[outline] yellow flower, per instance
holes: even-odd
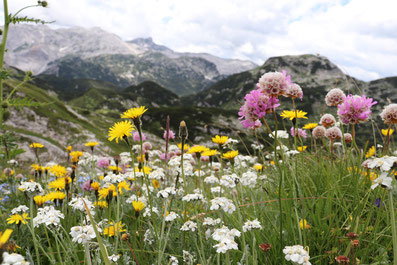
[[[153,184],[154,188],[158,189],[160,186],[160,184],[158,180],[157,179],[153,179],[152,182],[152,186]]]
[[[71,158],[72,157],[71,161],[74,162],[78,162],[79,158],[83,155],[83,152],[79,151],[74,151],[70,153]]]
[[[56,191],[58,192],[50,192],[50,193],[46,195],[46,197],[48,201],[51,200],[51,201],[58,200],[63,200],[66,196],[66,194],[62,192]]]
[[[201,153],[201,156],[213,156],[218,154],[220,153],[216,150],[212,149],[208,150],[207,150]]]
[[[148,109],[147,110],[145,106],[140,106],[142,107],[138,107],[132,108],[126,111],[122,114],[121,113],[121,118],[127,118],[132,119],[134,120],[140,118]]]
[[[233,151],[229,151],[223,154],[222,157],[224,159],[228,159],[230,160],[235,158],[238,154],[239,153],[238,150],[231,150]]]
[[[142,169],[137,168],[139,167],[135,167],[135,172],[144,172],[145,174],[149,174],[152,170],[150,167],[144,166],[144,168]]]
[[[109,167],[108,165],[108,169],[112,171],[119,172],[121,171],[121,168],[117,166],[110,165]]]
[[[298,146],[297,149],[299,152],[302,152],[306,150],[307,148],[307,146]]]
[[[109,130],[108,134],[109,138],[108,139],[109,141],[113,141],[115,138],[116,144],[121,138],[122,141],[123,137],[128,137],[132,135],[132,131],[134,130],[134,126],[132,125],[131,121],[127,120],[129,121],[123,121],[115,123]]]
[[[300,228],[303,229],[310,229],[311,227],[307,222],[307,220],[305,219],[301,219],[299,223],[300,224]]]
[[[287,111],[289,110],[284,110],[281,114],[280,116],[284,118],[282,119],[289,118],[291,120],[298,118],[301,118],[308,119],[308,118],[304,116],[308,113],[300,110],[293,111],[295,110]]]
[[[119,234],[117,233],[121,233],[126,231],[126,229],[123,229],[124,225],[124,224],[121,223],[121,220],[118,224],[113,222],[110,222],[109,224],[110,226],[105,228],[103,233],[104,235],[108,235],[110,237],[117,235]]]
[[[133,201],[132,203],[133,209],[134,207],[135,212],[139,212],[142,211],[145,206],[145,204],[143,202],[139,201]]]
[[[212,138],[212,141],[217,144],[222,145],[226,143],[229,138],[228,136],[222,136],[216,135],[216,136]]]
[[[84,144],[86,145],[84,146],[90,147],[94,147],[100,143],[96,142],[88,142]]]
[[[119,183],[117,187],[118,187],[119,193],[122,194],[122,190],[124,189],[125,190],[130,190],[129,183],[128,185],[126,181],[123,181]]]
[[[43,171],[43,167],[41,167],[41,166],[36,164],[32,164],[31,167],[36,171]]]
[[[210,149],[204,146],[199,145],[195,145],[193,146],[189,149],[187,153],[189,154],[196,153],[201,153],[205,151],[207,151]]]
[[[18,224],[23,223],[21,224],[26,224],[26,220],[31,218],[29,218],[27,213],[23,213],[22,215],[18,214],[11,215],[7,220],[7,224],[12,224],[14,223],[18,225]]]
[[[64,167],[60,165],[53,165],[49,170],[49,172],[53,174],[58,178],[58,177],[62,177],[66,175],[67,172],[65,167]]]
[[[189,150],[188,149],[191,147],[187,144],[185,144],[183,149],[184,149],[185,152]],[[180,150],[182,150],[182,143],[178,143],[178,145],[177,145]]]
[[[95,191],[98,191],[100,187],[100,184],[97,182],[93,182],[92,181],[91,186]]]
[[[309,123],[304,126],[303,125],[303,129],[311,130],[318,126],[318,123]]]
[[[45,146],[39,143],[37,143],[33,142],[35,143],[30,144],[30,148],[42,148]]]
[[[68,145],[70,146],[67,146],[66,150],[69,154],[72,150],[72,146]]]
[[[389,134],[389,136],[393,134],[394,130],[392,129],[388,130],[390,129],[383,129],[381,130],[383,135],[386,136]]]
[[[14,231],[11,229],[6,229],[4,233],[0,232],[0,247],[1,249],[4,244],[5,246],[5,244],[8,240],[11,235],[11,233]]]
[[[375,146],[372,146],[367,152],[365,157],[368,158],[372,157],[373,156],[374,156],[376,151]]]
[[[259,164],[255,164],[253,167],[254,167],[254,169],[258,170],[256,171],[261,171],[263,169],[263,165]]]
[[[33,198],[35,203],[38,207],[40,207],[46,202],[49,200],[47,196],[38,195]]]
[[[51,182],[50,182],[48,186],[50,189],[61,190],[65,189],[66,183],[65,178],[60,178],[55,180]]]
[[[101,209],[108,208],[108,204],[107,201],[100,201],[102,200],[99,201],[94,203],[94,207],[95,205],[96,207]]]
[[[99,197],[99,199],[106,199],[108,197],[109,193],[109,189],[107,188],[103,188],[98,191]]]

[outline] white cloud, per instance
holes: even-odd
[[[63,1],[49,0],[49,9],[30,9],[23,14],[38,16],[50,20],[56,20],[56,26],[76,26],[91,27],[98,26],[127,40],[139,37],[153,37],[154,41],[178,51],[207,52],[223,57],[249,59],[258,63],[264,62],[268,57],[288,54],[317,53],[326,56],[357,78],[365,80],[388,76],[397,75],[397,18],[394,13],[397,8],[397,1],[393,0],[300,0],[285,0],[281,1],[261,0],[205,0],[197,1],[175,0],[73,0]],[[10,12],[14,12],[17,8],[36,2],[32,0],[11,0],[9,4]]]

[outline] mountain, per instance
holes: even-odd
[[[155,44],[151,38],[141,38],[129,41],[123,41],[120,37],[97,28],[86,29],[79,27],[52,29],[45,25],[13,25],[10,30],[7,46],[8,50],[5,59],[8,64],[25,71],[31,70],[36,74],[45,74],[44,79],[50,75],[70,79],[89,79],[107,81],[117,86],[124,87],[131,85],[136,85],[144,81],[154,81],[178,94],[190,94],[205,88],[228,75],[251,69],[258,65],[248,61],[220,58],[209,54],[199,53],[178,53],[164,46]]]

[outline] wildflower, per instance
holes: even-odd
[[[114,254],[110,256],[108,256],[109,261],[116,263],[117,263],[120,257],[120,255],[116,255]]]
[[[168,264],[171,265],[178,265],[179,263],[177,258],[171,255],[170,256]]]
[[[283,249],[283,253],[286,255],[285,258],[287,261],[291,261],[294,264],[311,265],[311,263],[309,261],[310,258],[308,252],[303,248],[304,247],[299,245],[295,245],[293,246],[287,246]]]
[[[384,157],[374,159],[368,163],[368,168],[372,169],[375,168],[380,168],[382,172],[390,171],[390,170],[397,161],[397,157],[391,156],[393,157],[388,156],[384,156]]]
[[[46,206],[46,207],[38,209],[37,216],[33,219],[34,227],[36,227],[42,224],[46,225],[47,227],[50,226],[54,226],[56,227],[60,225],[60,219],[64,219],[64,214],[61,213],[61,211],[57,210],[52,206]]]
[[[191,265],[193,265],[195,260],[195,259],[194,255],[193,255],[187,251],[183,250],[183,258],[184,264]]]
[[[211,203],[210,211],[211,210],[216,210],[221,209],[225,212],[231,214],[236,210],[236,206],[233,203],[233,201],[224,197],[216,197],[210,201]]]
[[[38,196],[34,196],[34,199],[33,197],[35,204],[39,207],[41,207],[47,200],[48,202],[48,198],[47,196],[37,195]]]
[[[307,223],[306,219],[301,219],[299,223],[300,227],[300,229],[309,229],[312,227]]]
[[[185,152],[191,147],[187,144],[184,144],[183,149]],[[182,150],[182,144],[181,143],[177,143],[179,144],[177,145],[180,150]]]
[[[218,229],[217,229],[213,232],[212,237],[213,239],[220,242],[213,247],[216,248],[217,253],[226,253],[228,250],[233,249],[237,250],[238,249],[238,245],[237,244],[234,240],[235,237],[240,237],[241,234],[242,233],[235,229],[231,229],[231,230],[225,226],[222,227]]]
[[[297,149],[299,152],[302,152],[306,150],[307,148],[307,146],[298,146]]]
[[[300,110],[284,110],[281,114],[280,116],[284,119],[289,118],[287,119],[293,120],[299,118],[309,119],[305,116],[308,113]]]
[[[226,187],[230,188],[234,188],[239,181],[239,179],[237,175],[235,174],[231,174],[233,175],[226,175],[222,176],[219,183],[223,186]]]
[[[389,136],[393,134],[394,130],[390,128],[391,129],[382,129],[381,131],[384,136],[390,135]]]
[[[307,134],[305,130],[298,128],[291,127],[290,132],[292,136],[298,136],[303,138],[307,138]]]
[[[12,229],[7,229],[3,232],[5,233],[0,232],[0,249],[4,246],[10,237],[13,231]]]
[[[107,201],[100,200],[94,203],[95,208],[96,207],[101,209],[108,208],[108,205]]]
[[[389,190],[392,188],[392,178],[388,176],[388,174],[387,172],[383,172],[379,177],[373,180],[373,186],[372,184],[371,189],[374,189],[380,185],[381,186]]]
[[[353,140],[352,135],[349,133],[344,133],[344,137],[345,143],[351,143]]]
[[[41,193],[43,192],[43,190],[40,184],[36,182],[32,181],[28,181],[30,182],[21,182],[21,185],[17,188],[21,191],[25,192],[29,192],[34,193],[34,192]]]
[[[285,95],[291,82],[290,80],[290,76],[287,76],[285,71],[281,72],[283,73],[277,72],[269,72],[264,74],[259,80],[257,85],[262,92],[266,95],[267,95],[271,97],[277,97],[281,95]]]
[[[263,165],[259,164],[256,164],[252,167],[258,171],[262,171],[263,169]]]
[[[298,84],[297,84],[294,83],[289,85],[285,95],[287,97],[289,97],[293,99],[298,98],[301,100],[302,100],[303,96],[303,92],[301,88]]]
[[[201,154],[202,158],[204,156],[210,157],[216,155],[220,154],[219,153],[218,151],[213,149],[208,149],[210,150],[203,151]]]
[[[348,258],[345,256],[339,256],[335,257],[336,262],[339,264],[349,264],[349,258]]]
[[[29,209],[28,207],[24,205],[21,205],[11,210],[11,213],[14,214],[27,212]]]
[[[248,171],[249,172],[244,172],[239,180],[240,180],[241,185],[246,186],[252,188],[254,188],[257,182],[257,174],[256,172]],[[263,167],[262,164],[261,166]]]
[[[48,186],[50,189],[61,190],[65,189],[66,183],[65,178],[60,178],[58,179],[53,181],[48,184]]]
[[[337,127],[331,127],[333,128],[328,128],[325,133],[325,135],[329,140],[334,141],[340,139],[342,137],[342,133],[340,129]]]
[[[169,214],[168,212],[165,218],[165,221],[169,222],[174,220],[180,216],[174,212],[170,212]]]
[[[175,133],[171,130],[169,130],[168,133],[168,139],[175,139]],[[163,139],[164,138],[166,141],[167,139],[167,131],[164,131]]]
[[[147,110],[145,106],[140,106],[142,107],[138,107],[132,108],[126,111],[122,114],[121,113],[121,118],[125,118],[135,120],[139,119]]]
[[[34,143],[30,144],[30,148],[36,149],[38,148],[42,148],[45,146],[39,143],[33,142]]]
[[[145,205],[143,202],[139,201],[134,201],[133,200],[132,205],[136,213],[139,212],[137,213],[141,212],[144,209]]]
[[[133,141],[138,142],[140,141],[140,137],[139,132],[134,132],[132,138],[133,136]],[[146,139],[146,135],[142,133],[142,141],[145,141]]]
[[[83,152],[79,151],[74,151],[70,153],[72,163],[73,162],[78,162],[79,159],[82,155],[83,157]]]
[[[182,201],[188,201],[186,202],[194,201],[203,200],[203,195],[198,193],[192,193],[194,194],[189,194],[185,195],[182,199]]]
[[[212,142],[217,143],[215,144],[221,145],[225,144],[229,138],[228,136],[222,136],[216,135],[216,136],[212,138]]]
[[[9,254],[8,252],[4,252],[2,258],[2,265],[29,265],[30,263],[26,261],[24,257],[22,255],[15,253]]]
[[[376,151],[375,145],[374,147],[373,145],[366,153],[365,157],[368,158],[369,158],[375,155]]]
[[[60,165],[54,165],[50,167],[49,172],[56,176],[58,179],[58,177],[62,177],[66,175],[67,172],[65,167],[64,167]]]
[[[94,147],[98,145],[100,143],[96,142],[89,142],[85,143],[85,146],[90,147]]]
[[[262,251],[266,252],[270,251],[271,247],[271,244],[267,243],[263,243],[259,245],[259,247]]]
[[[94,229],[92,225],[87,225],[85,226],[75,226],[71,228],[71,230],[70,234],[72,237],[72,241],[84,245],[90,242],[91,242],[92,239],[96,238],[96,235]],[[100,231],[100,230],[98,227],[97,229]]]
[[[311,130],[317,127],[318,125],[318,123],[309,123],[305,125],[301,128],[304,129]]]
[[[107,168],[110,164],[110,160],[107,158],[100,158],[97,162],[97,166],[100,168]]]
[[[385,124],[390,124],[388,125],[397,124],[397,104],[390,104],[384,108],[380,115]]]
[[[186,221],[180,229],[182,231],[190,231],[194,232],[197,228],[197,224],[191,221],[187,221],[187,223]]]
[[[372,113],[370,108],[374,105],[378,103],[371,98],[366,98],[366,95],[361,96],[355,95],[349,95],[343,98],[343,103],[338,105],[338,115],[341,121],[345,124],[357,124],[366,121]]]
[[[135,172],[142,172],[147,175],[153,170],[149,167],[145,166],[143,168],[135,167]]]
[[[93,215],[96,213],[92,210],[94,210],[94,206],[92,202],[87,198],[77,197],[78,198],[74,197],[76,198],[72,198],[68,205],[72,207],[74,210],[78,210],[84,213],[87,211],[86,207],[89,209],[91,214]]]
[[[26,224],[26,220],[31,218],[29,218],[27,213],[22,213],[22,215],[18,214],[14,214],[10,216],[7,220],[7,224],[12,224],[14,223],[18,225],[21,223],[24,224]]]
[[[238,151],[236,150],[231,150],[233,151],[229,151],[223,154],[222,157],[224,159],[232,160],[233,159],[238,155]]]
[[[207,151],[210,149],[204,146],[199,145],[195,145],[193,146],[189,149],[187,153],[189,154],[196,153],[201,153],[205,151]]]
[[[327,94],[325,98],[326,105],[329,106],[336,106],[342,103],[345,96],[344,92],[341,89],[337,88],[333,88],[335,89],[331,89]]]
[[[324,114],[320,119],[320,124],[326,128],[333,126],[336,122],[336,121],[335,117],[331,114]]]
[[[134,126],[132,125],[131,121],[127,120],[129,121],[123,121],[115,123],[109,130],[108,136],[109,136],[108,140],[113,142],[114,138],[117,144],[119,140],[125,138],[123,137],[128,137],[132,135],[132,131],[134,130]]]
[[[107,237],[112,237],[116,235],[116,236],[120,233],[127,231],[124,227],[125,226],[121,221],[118,223],[110,222],[108,227],[104,228],[103,234],[109,236]]]
[[[347,236],[349,239],[353,239],[352,240],[357,238],[359,235],[353,232],[349,232],[348,234],[347,232]]]
[[[284,130],[277,130],[277,138],[279,138],[288,139],[289,137],[288,132]],[[269,137],[273,138],[274,137],[276,132],[274,130],[270,135],[269,133]]]
[[[72,150],[72,146],[68,145],[70,146],[67,146],[66,150],[69,154]]]
[[[259,120],[279,106],[278,101],[275,97],[273,97],[266,95],[259,89],[252,91],[244,97],[245,101],[244,105],[240,109],[239,114],[241,122],[244,128],[253,128],[261,124]]]
[[[204,217],[203,226],[213,226],[217,225],[221,223],[221,219],[220,218],[214,219],[210,217],[206,217],[205,219]]]
[[[256,218],[255,220],[251,221],[249,220],[244,223],[243,228],[242,227],[243,232],[251,231],[253,229],[262,229],[262,227],[260,223]]]

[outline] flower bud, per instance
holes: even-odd
[[[128,233],[124,233],[121,238],[122,241],[128,241],[130,237],[130,234]]]
[[[181,121],[180,123],[179,132],[179,136],[182,140],[186,140],[188,136],[188,131],[185,121]]]

